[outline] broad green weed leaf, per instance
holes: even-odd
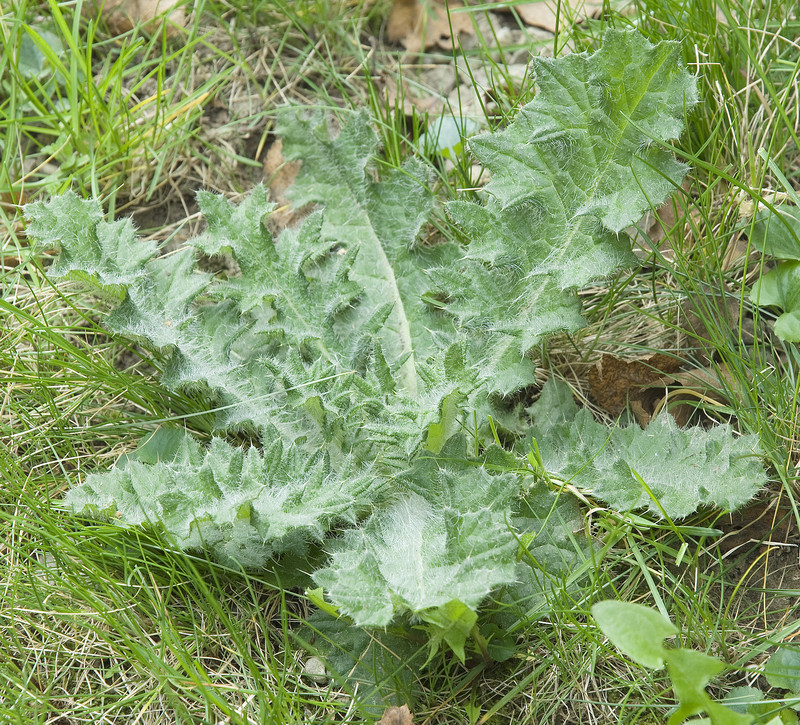
[[[529,410],[533,423],[527,441],[536,440],[546,470],[560,478],[586,489],[619,511],[645,508],[657,516],[681,517],[691,514],[701,506],[716,506],[725,510],[734,510],[751,499],[766,482],[766,474],[757,456],[758,442],[755,436],[734,437],[729,425],[719,425],[707,430],[700,427],[680,429],[670,415],[663,414],[652,421],[644,431],[637,426],[609,428],[594,420],[588,409],[578,409],[566,384],[551,380],[545,385],[540,398]]]
[[[420,618],[428,625],[426,629],[430,638],[430,649],[429,660],[436,652],[443,640],[463,663],[465,659],[465,645],[477,621],[477,612],[472,608],[455,599],[434,609],[427,609],[420,612]]]
[[[49,46],[55,54],[63,58],[66,54],[62,42],[56,34],[42,28],[36,28],[25,27],[26,33],[21,36],[17,58],[17,70],[22,77],[27,80],[34,80],[45,81],[45,89],[54,90],[54,84],[50,85],[47,81],[52,79],[54,75],[46,57],[39,49],[33,37],[37,37],[42,42]],[[59,78],[62,84],[64,78]]]
[[[591,608],[592,615],[601,630],[617,648],[636,662],[648,668],[661,668],[664,664],[665,649],[663,643],[664,638],[677,634],[677,628],[659,613],[643,605],[607,600],[596,604]]]
[[[764,695],[761,690],[753,687],[740,686],[734,688],[726,694],[723,700],[724,704],[734,711],[742,713],[751,712],[755,712],[754,708],[759,708],[763,706],[760,701],[764,700]],[[755,706],[754,703],[760,703]],[[768,709],[771,706],[767,705]]]
[[[769,209],[761,209],[756,216],[750,236],[752,246],[764,253],[778,259],[787,260],[800,260],[800,208],[784,205],[776,207],[774,212]]]
[[[193,440],[190,434],[185,429],[170,427],[159,427],[156,431],[142,439],[135,451],[123,455],[117,463],[117,467],[123,467],[130,461],[136,461],[147,464],[154,464],[160,461],[166,462],[174,460],[179,454],[187,439]]]
[[[764,253],[782,260],[791,260],[779,263],[776,267],[760,277],[750,293],[750,300],[761,306],[772,306],[784,310],[775,323],[775,333],[780,339],[791,342],[800,342],[800,260],[800,209],[788,206],[778,206],[775,212],[765,208],[759,212],[754,223],[750,238],[752,245]]]
[[[781,707],[780,703],[767,700],[763,692],[755,687],[735,687],[723,697],[722,704],[735,712],[760,718],[757,722],[765,722],[765,725],[797,725],[798,719],[796,713],[785,707],[776,714],[776,710]],[[775,715],[767,721],[769,715]]]
[[[784,312],[775,320],[775,333],[780,339],[791,342],[800,342],[800,261],[789,261],[780,264],[759,278],[750,294],[751,300],[761,306],[772,306],[781,308]]]
[[[473,153],[492,173],[485,190],[489,200],[485,206],[459,201],[448,203],[448,211],[470,240],[464,263],[438,271],[438,282],[448,310],[468,329],[486,334],[487,346],[500,348],[486,358],[514,362],[505,350],[513,344],[517,361],[547,335],[560,330],[573,331],[585,325],[574,290],[636,263],[623,229],[637,221],[646,210],[660,204],[680,183],[687,169],[662,144],[681,135],[684,115],[697,101],[696,80],[680,65],[678,44],[665,42],[653,45],[635,32],[608,31],[601,49],[592,55],[574,54],[561,59],[532,58],[540,92],[504,131],[475,137],[468,142]]]
[[[696,704],[685,708],[681,707],[676,710],[667,721],[667,725],[681,725],[686,721],[694,725],[752,725],[758,721],[755,716],[748,714],[741,714],[714,701],[705,693],[701,710],[696,710]],[[704,711],[710,717],[688,720],[687,718]],[[769,721],[771,725],[780,725],[780,719],[775,724],[773,719]]]
[[[751,725],[754,721],[754,716],[740,713],[712,700],[705,688],[715,676],[725,669],[725,664],[718,659],[697,651],[681,648],[668,648],[664,646],[663,639],[678,634],[677,628],[667,619],[658,612],[642,605],[617,601],[607,600],[599,602],[592,607],[591,612],[600,629],[618,649],[643,666],[656,669],[666,665],[679,706],[668,720],[668,725],[680,725],[691,716],[704,713],[710,717],[691,722],[707,722],[713,725]]]
[[[794,693],[800,693],[800,647],[791,645],[781,645],[770,657],[764,668],[764,675],[771,686],[789,690]]]
[[[715,723],[715,718],[709,710],[709,696],[705,689],[711,680],[725,668],[724,663],[718,659],[693,650],[679,648],[668,652],[668,668],[676,698],[680,701],[680,708],[670,719],[670,723],[682,723],[687,717],[705,712],[712,715],[711,722]],[[739,716],[726,708],[718,705],[726,714],[731,716],[733,725],[737,718],[744,723],[750,722],[752,718]]]
[[[440,154],[444,157],[454,159],[461,153],[464,140],[474,134],[478,127],[478,123],[469,118],[459,118],[449,115],[443,115],[434,120],[428,127],[425,133],[421,134],[417,141],[417,148],[424,152]]]

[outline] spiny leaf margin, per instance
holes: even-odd
[[[680,429],[672,416],[665,412],[658,416],[643,430],[637,425],[609,428],[594,419],[589,410],[577,406],[566,383],[552,379],[544,385],[540,398],[528,409],[532,420],[532,426],[520,450],[529,451],[535,442],[543,464],[549,473],[580,488],[587,489],[618,512],[644,508],[658,517],[682,518],[705,506],[713,506],[730,511],[745,505],[766,483],[766,474],[758,454],[760,446],[757,435],[735,436],[730,424],[717,425],[707,430],[699,427]]]
[[[460,325],[485,338],[487,377],[499,382],[498,392],[506,394],[525,384],[513,367],[545,337],[559,331],[574,332],[585,325],[574,291],[637,263],[624,228],[636,223],[647,210],[659,206],[680,183],[689,167],[675,160],[665,143],[680,136],[685,113],[698,101],[697,81],[681,64],[677,42],[651,43],[634,31],[608,30],[598,52],[574,54],[558,59],[534,57],[532,61],[540,91],[504,131],[471,138],[468,145],[479,161],[491,172],[485,205],[463,201],[448,202],[447,211],[469,239],[462,264],[437,270],[438,293]]]

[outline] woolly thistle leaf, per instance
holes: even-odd
[[[477,607],[492,590],[503,586],[501,600],[507,625],[524,618],[551,590],[551,581],[569,578],[569,569],[585,559],[589,548],[575,504],[540,488],[524,492],[524,480],[512,471],[521,465],[516,457],[494,446],[487,450],[480,461],[467,458],[465,438],[454,435],[438,456],[419,456],[408,471],[396,477],[395,484],[408,492],[372,516],[360,529],[348,531],[332,547],[331,565],[315,573],[313,578],[327,590],[332,603],[361,626],[386,626],[400,615],[422,621],[429,635],[430,657],[443,642],[463,661],[466,641],[476,621]],[[491,474],[489,468],[506,472]]]
[[[580,588],[593,568],[591,539],[584,534],[585,517],[575,500],[565,495],[556,495],[544,488],[535,488],[516,504],[511,522],[519,536],[521,546],[517,553],[516,581],[503,589],[497,599],[503,608],[494,616],[494,621],[512,631],[551,612],[551,603],[557,591],[571,592]]]
[[[400,370],[410,358],[404,353],[390,362],[384,355],[383,344],[392,345],[392,334],[383,335],[397,304],[368,295],[353,270],[363,247],[389,240],[398,256],[412,244],[420,222],[395,216],[380,233],[350,234],[344,241],[323,236],[328,209],[311,215],[299,230],[288,230],[274,243],[263,222],[271,207],[261,186],[238,207],[205,192],[198,196],[209,230],[190,243],[209,254],[231,253],[237,260],[242,274],[225,280],[198,273],[191,250],[152,259],[153,245],[138,245],[131,226],[104,222],[96,202],[80,201],[72,194],[31,209],[34,224],[43,244],[60,246],[62,252],[53,268],[62,277],[77,271],[103,289],[111,284],[120,303],[107,320],[114,331],[144,339],[148,344],[172,350],[162,382],[173,389],[206,388],[215,395],[218,430],[253,427],[270,443],[274,440],[309,458],[324,450],[330,476],[352,474],[355,481],[375,461],[378,470],[403,469],[422,444],[438,450],[457,425],[455,406],[461,396],[446,376],[472,377],[446,350],[426,361],[435,346],[414,362],[413,386]],[[138,463],[127,470],[94,475],[67,500],[77,510],[100,513],[110,507],[124,489],[124,502],[113,513],[122,526],[158,521],[180,546],[198,545],[200,538],[218,555],[250,565],[282,550],[277,544],[264,544],[237,513],[231,526],[220,524],[218,513],[233,504],[223,487],[201,487],[184,499],[174,494],[180,481],[202,480],[206,461],[186,459],[178,477],[170,477],[164,463]],[[390,201],[412,177],[395,175],[389,196],[378,182],[370,181],[365,193],[374,213],[390,213]],[[125,251],[112,232],[119,228],[127,234],[124,244],[137,254],[118,271],[118,256]],[[420,197],[415,216],[425,213],[430,195],[414,176],[413,189]],[[296,537],[280,534],[286,541],[308,538],[310,527],[295,517]],[[349,502],[351,512],[362,511],[367,498]],[[174,513],[160,503],[159,495],[179,508]],[[148,496],[138,511],[135,501],[140,494]],[[343,517],[323,516],[319,521],[343,521]],[[308,503],[312,515],[326,510]],[[88,244],[76,230],[83,224]],[[366,159],[351,159],[348,163],[366,165]],[[66,233],[58,228],[67,213]],[[437,432],[429,437],[425,431],[434,424]]]
[[[152,242],[143,242],[137,239],[132,221],[124,220],[108,224],[104,223],[101,205],[95,201],[83,201],[71,192],[46,202],[35,202],[25,207],[31,237],[37,240],[37,247],[41,249],[57,248],[61,252],[49,270],[50,275],[55,279],[70,278],[89,283],[120,299],[124,293],[123,287],[131,284],[144,275],[144,263],[154,255],[157,246]]]
[[[311,614],[299,636],[309,642],[308,648],[325,659],[326,668],[339,685],[358,695],[354,700],[366,719],[375,720],[390,706],[399,702],[411,702],[421,690],[419,672],[425,661],[426,648],[416,643],[399,628],[369,631],[353,626],[351,621],[344,617],[338,619],[319,609]]]
[[[460,201],[449,202],[448,211],[470,240],[464,263],[438,270],[437,282],[449,310],[463,326],[484,336],[487,348],[499,348],[485,357],[487,361],[514,364],[548,334],[561,330],[574,331],[585,325],[574,291],[636,262],[623,229],[636,222],[647,209],[661,204],[680,183],[688,167],[676,161],[663,143],[681,135],[684,114],[697,100],[696,81],[679,62],[679,45],[667,42],[652,45],[636,32],[611,31],[605,35],[602,48],[593,54],[574,54],[558,59],[533,57],[539,93],[503,132],[480,135],[468,141],[472,152],[491,172],[486,206]],[[505,393],[526,383],[512,372],[493,368],[492,377],[500,376],[503,387],[492,388]],[[507,355],[508,347],[516,348],[516,356]]]
[[[412,492],[377,513],[360,528],[345,532],[340,546],[333,549],[331,565],[315,573],[314,580],[326,589],[334,602],[360,626],[387,626],[397,613],[406,612],[424,617],[456,600],[473,611],[494,587],[514,580],[516,542],[505,522],[503,512],[465,504],[457,507],[439,506]],[[486,485],[479,473],[472,477],[460,476],[464,488]]]
[[[186,550],[208,549],[220,562],[252,568],[262,567],[271,559],[285,552],[302,553],[310,541],[320,541],[333,524],[353,523],[381,493],[386,483],[368,469],[354,466],[352,460],[346,462],[338,473],[332,472],[325,457],[309,458],[296,449],[285,451],[279,440],[262,454],[254,448],[244,451],[215,437],[207,451],[187,435],[172,459],[148,464],[132,459],[124,466],[103,474],[90,474],[83,483],[67,492],[66,502],[75,512],[107,517],[123,526],[150,525],[164,530],[178,548]]]
[[[698,427],[681,430],[670,415],[665,413],[656,418],[643,430],[636,425],[610,429],[594,420],[587,409],[578,409],[566,384],[551,380],[544,386],[541,397],[529,410],[533,423],[527,439],[526,451],[535,438],[545,468],[553,474],[589,491],[618,511],[645,508],[658,516],[683,517],[703,506],[716,506],[725,510],[734,510],[750,500],[766,482],[766,474],[757,456],[758,438],[752,435],[735,438],[729,425],[719,425],[706,430]]]
[[[242,270],[241,275],[221,281],[197,272],[191,249],[151,260],[139,253],[136,264],[127,264],[125,277],[114,268],[120,245],[105,243],[119,224],[104,222],[95,202],[78,200],[73,194],[33,208],[36,231],[43,243],[58,244],[63,252],[55,266],[62,277],[79,270],[103,286],[113,284],[123,302],[109,315],[108,324],[113,331],[142,338],[155,347],[173,348],[162,382],[173,389],[204,387],[216,395],[218,430],[234,430],[244,426],[278,433],[286,443],[303,445],[310,453],[325,447],[335,465],[352,452],[363,460],[406,458],[425,441],[427,426],[440,418],[444,398],[453,393],[453,385],[441,386],[442,361],[432,368],[421,361],[415,368],[415,397],[397,385],[397,361],[393,369],[384,359],[378,338],[392,310],[385,302],[370,309],[362,300],[362,287],[350,278],[355,254],[341,254],[336,244],[322,239],[323,217],[314,213],[299,230],[287,230],[275,244],[262,222],[272,206],[261,186],[238,207],[209,194],[200,194],[200,204],[209,221],[209,231],[191,243],[210,254],[233,252]],[[57,226],[65,207],[70,218],[86,225],[86,237],[97,241],[92,265],[79,261],[88,251],[78,232],[59,233]],[[131,226],[125,226],[132,238],[125,243],[137,251]],[[221,299],[213,305],[199,298]]]
[[[298,113],[297,109],[288,109],[278,116],[277,133],[282,137],[282,153],[286,159],[302,160],[300,173],[287,194],[298,205],[313,203],[325,205],[322,236],[355,256],[349,277],[363,289],[363,310],[381,309],[388,303],[391,307],[380,333],[383,350],[390,368],[398,368],[399,382],[412,397],[418,392],[418,364],[439,350],[436,333],[445,334],[453,325],[422,301],[431,284],[424,270],[436,264],[448,264],[457,258],[458,248],[450,243],[427,248],[416,244],[417,235],[432,211],[433,197],[429,187],[431,172],[422,162],[412,159],[380,180],[374,181],[370,161],[377,151],[378,142],[365,111],[349,116],[336,137],[332,139],[325,116],[317,112]]]
[[[359,625],[387,626],[398,613],[415,615],[433,624],[443,639],[448,631],[448,614],[455,616],[450,625],[463,618],[464,608],[474,611],[494,586],[514,581],[517,543],[506,520],[509,505],[522,488],[520,476],[510,473],[494,474],[466,460],[466,440],[460,436],[454,436],[439,456],[418,457],[407,472],[398,477],[395,485],[407,491],[388,506],[377,512],[359,529],[348,531],[333,546],[330,566],[315,573],[314,579],[329,592],[330,599]]]
[[[315,575],[336,605],[360,623],[384,626],[399,614],[425,622],[434,644],[445,643],[461,657],[476,609],[491,590],[520,583],[531,597],[547,594],[546,577],[522,576],[520,566],[532,559],[558,576],[580,559],[583,549],[547,531],[572,521],[566,508],[543,514],[552,497],[525,492],[520,475],[487,470],[516,470],[517,464],[491,448],[484,463],[468,460],[463,439],[452,437],[464,424],[465,407],[485,415],[501,396],[535,382],[531,348],[546,335],[583,324],[574,290],[634,262],[622,230],[679,184],[686,169],[674,160],[663,143],[681,133],[683,112],[695,102],[695,81],[680,64],[675,44],[652,45],[636,34],[611,31],[597,54],[535,60],[540,92],[506,131],[470,140],[473,151],[492,173],[486,206],[454,201],[448,209],[471,243],[422,245],[417,239],[433,207],[429,170],[417,159],[382,175],[376,168],[377,137],[364,113],[345,114],[338,130],[318,112],[281,111],[277,125],[285,157],[303,162],[289,196],[298,204],[319,206],[302,224],[273,240],[264,222],[272,207],[262,186],[237,206],[204,191],[197,198],[209,228],[189,243],[207,255],[232,254],[241,272],[226,279],[199,272],[191,249],[158,258],[154,245],[137,241],[130,222],[104,222],[97,204],[70,195],[30,208],[31,229],[43,245],[60,247],[52,276],[85,279],[120,302],[107,320],[111,330],[139,338],[171,355],[162,382],[173,389],[201,388],[213,399],[220,433],[247,427],[260,435],[264,451],[238,449],[216,437],[206,450],[187,441],[171,459],[134,458],[111,472],[91,475],[66,498],[75,511],[111,516],[122,525],[161,526],[180,548],[208,547],[220,560],[258,567],[275,555],[302,555],[309,541],[331,541],[332,561]],[[542,399],[553,405],[533,407],[534,429],[547,466],[624,508],[650,505],[635,475],[641,475],[672,516],[712,502],[729,509],[746,499],[763,479],[745,438],[734,442],[727,426],[711,432],[684,432],[661,420],[642,437],[635,431],[610,432],[547,387]],[[519,405],[502,420],[502,433],[520,434]],[[368,516],[364,525],[328,540],[329,532]],[[657,477],[664,472],[687,485],[684,492]],[[590,482],[574,467],[592,460]],[[710,472],[703,480],[692,463]]]

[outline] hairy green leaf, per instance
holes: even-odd
[[[104,474],[90,474],[83,483],[67,492],[66,502],[77,512],[106,516],[124,526],[147,525],[162,528],[180,549],[209,549],[220,562],[251,568],[263,567],[268,560],[285,552],[302,553],[310,541],[319,541],[334,524],[354,523],[380,495],[386,483],[367,469],[356,469],[351,461],[337,473],[332,472],[325,457],[309,458],[297,449],[285,451],[279,440],[262,454],[254,447],[244,452],[215,437],[207,451],[191,438],[184,437],[176,454],[170,459],[148,464],[131,458],[125,465]]]
[[[411,493],[375,515],[359,529],[345,532],[341,545],[333,548],[331,564],[314,575],[315,580],[329,591],[331,599],[359,625],[387,626],[397,613],[425,614],[457,600],[474,611],[493,587],[515,580],[515,544],[501,511],[493,511],[486,505],[437,506],[419,495]],[[488,486],[484,475],[477,473],[471,477],[460,477],[464,490]]]
[[[121,298],[125,287],[145,275],[144,264],[157,250],[153,242],[142,242],[136,239],[135,230],[130,219],[108,224],[104,222],[99,202],[81,200],[72,192],[45,202],[35,202],[24,207],[29,221],[29,233],[37,242],[38,247],[43,249],[58,248],[60,253],[48,271],[54,279],[69,278],[92,284],[108,294]]]
[[[72,193],[30,211],[40,243],[60,247],[63,252],[54,266],[59,277],[71,277],[77,271],[104,289],[111,285],[122,301],[107,319],[112,330],[146,340],[151,345],[174,350],[162,380],[168,387],[181,389],[203,387],[216,394],[218,430],[234,430],[243,426],[278,433],[287,443],[303,445],[310,453],[325,446],[335,463],[353,452],[363,460],[404,460],[425,442],[427,424],[439,421],[446,397],[455,391],[455,383],[444,386],[446,359],[439,359],[434,368],[420,362],[413,396],[397,385],[396,370],[387,362],[377,337],[384,328],[392,306],[385,304],[369,308],[359,302],[364,289],[350,278],[356,255],[342,253],[334,242],[322,238],[323,217],[313,214],[299,230],[287,230],[275,244],[262,221],[272,207],[260,186],[238,207],[207,193],[198,198],[210,229],[193,243],[207,253],[233,252],[243,272],[237,278],[217,280],[196,271],[192,250],[152,259],[153,245],[137,245],[131,224],[105,223],[96,202],[78,200]],[[126,263],[122,274],[117,263],[123,245],[137,251],[135,262]],[[70,221],[65,233],[59,223],[65,214]],[[211,305],[204,298],[220,299]],[[83,224],[83,238],[76,230]]]
[[[497,599],[501,608],[493,620],[512,631],[550,613],[554,594],[558,591],[574,592],[584,584],[589,570],[594,568],[591,555],[592,543],[584,532],[585,517],[575,500],[564,495],[556,495],[541,486],[530,491],[515,505],[512,523],[519,537],[520,545],[517,552],[516,581],[504,588]]]
[[[323,658],[336,683],[359,695],[353,701],[373,720],[380,717],[386,707],[413,701],[420,690],[419,672],[425,662],[426,648],[412,641],[403,630],[396,628],[367,631],[354,625],[346,618],[336,618],[318,609],[311,615],[300,635],[308,643],[307,648],[319,654]]]
[[[675,160],[663,143],[681,135],[684,114],[697,100],[696,81],[679,62],[679,45],[665,42],[654,45],[634,32],[608,31],[601,49],[593,54],[575,54],[559,59],[533,57],[539,92],[505,131],[476,137],[468,141],[472,152],[491,172],[486,206],[453,200],[447,210],[470,240],[463,263],[438,270],[439,287],[448,309],[466,328],[486,334],[486,363],[499,378],[492,388],[506,393],[527,383],[509,368],[546,336],[560,330],[573,331],[585,325],[574,290],[636,263],[624,228],[635,223],[647,209],[660,205],[680,183],[688,168]]]
[[[610,429],[594,420],[590,412],[576,405],[566,384],[551,380],[546,384],[538,401],[529,409],[533,423],[527,440],[535,439],[545,468],[562,479],[589,490],[618,511],[646,508],[655,514],[681,518],[703,506],[717,506],[725,510],[734,510],[751,499],[766,482],[766,474],[757,456],[758,442],[756,435],[735,438],[729,425],[721,425],[708,429],[696,428],[680,429],[670,415],[662,414],[651,422],[644,431],[636,425]]]
[[[397,614],[404,613],[418,616],[446,631],[445,619],[452,614],[454,624],[464,612],[457,602],[474,611],[485,596],[497,585],[514,582],[517,544],[507,520],[508,508],[523,485],[520,476],[512,473],[490,474],[487,469],[465,461],[465,439],[455,436],[439,456],[418,457],[411,469],[398,480],[408,492],[374,515],[359,529],[345,532],[344,537],[333,545],[331,565],[313,576],[328,591],[331,599],[360,625],[386,626]]]
[[[399,366],[398,378],[405,391],[414,396],[417,391],[419,373],[417,365],[439,349],[435,332],[451,326],[422,300],[431,285],[423,270],[435,264],[448,264],[456,258],[457,248],[449,243],[426,248],[416,243],[418,233],[433,209],[433,197],[429,187],[431,171],[415,158],[376,183],[369,162],[377,151],[378,141],[365,112],[352,115],[344,124],[335,139],[331,138],[326,117],[320,112],[303,114],[291,108],[278,116],[277,131],[283,140],[282,153],[288,159],[302,160],[301,171],[287,195],[298,205],[313,203],[323,205],[325,210],[322,236],[355,256],[350,277],[363,289],[365,310],[391,306],[380,334],[384,353],[391,368]]]
[[[474,612],[491,590],[504,585],[501,603],[506,624],[515,623],[540,606],[553,584],[567,580],[587,555],[588,545],[582,531],[582,521],[574,503],[539,487],[522,495],[524,480],[512,471],[520,466],[518,459],[497,448],[488,450],[481,461],[467,461],[464,438],[454,436],[438,456],[419,457],[411,469],[397,479],[409,492],[368,520],[360,529],[349,531],[332,547],[331,565],[313,576],[343,612],[363,626],[385,626],[400,614],[417,617],[427,624],[432,648],[444,641],[463,660],[465,642],[475,623]],[[501,472],[490,473],[488,467]]]

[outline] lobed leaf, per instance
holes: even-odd
[[[544,387],[540,398],[529,410],[533,423],[528,436],[529,441],[535,439],[546,469],[560,478],[586,489],[618,511],[645,508],[658,516],[683,517],[703,506],[716,506],[726,510],[734,510],[751,499],[766,482],[766,474],[757,456],[758,440],[754,435],[735,438],[729,425],[719,425],[709,429],[696,428],[680,429],[669,414],[661,414],[643,430],[636,425],[610,429],[594,420],[587,409],[578,409],[566,384],[551,379]]]
[[[341,544],[333,548],[330,565],[314,574],[315,581],[326,589],[334,602],[360,626],[387,626],[397,613],[426,614],[457,600],[473,611],[494,587],[515,580],[515,542],[504,521],[503,514],[486,508],[444,507],[438,510],[429,500],[412,493],[376,514],[359,529],[345,532]]]
[[[124,287],[133,283],[145,273],[144,264],[156,251],[155,243],[138,241],[132,222],[128,219],[106,224],[99,202],[80,200],[72,191],[45,202],[36,202],[26,205],[25,210],[29,223],[28,231],[40,249],[58,249],[60,253],[48,270],[53,279],[76,279],[93,285],[110,295],[120,298]]]
[[[328,591],[331,600],[360,626],[385,626],[399,613],[415,615],[440,627],[443,638],[447,622],[456,623],[467,609],[475,611],[482,600],[495,586],[515,581],[517,542],[511,532],[506,511],[522,485],[519,475],[508,473],[495,475],[464,460],[465,441],[456,436],[439,457],[429,456],[418,458],[412,468],[398,480],[408,491],[383,510],[376,512],[360,529],[347,531],[333,546],[330,566],[315,573],[314,579]]]
[[[574,290],[636,263],[624,228],[636,222],[647,209],[660,205],[680,183],[688,168],[675,160],[664,143],[681,135],[684,114],[697,102],[696,79],[680,64],[678,44],[666,42],[653,45],[637,33],[611,30],[605,34],[602,48],[593,54],[575,54],[559,59],[533,57],[539,93],[504,131],[475,137],[468,142],[473,153],[491,172],[485,206],[456,200],[448,204],[448,212],[470,240],[462,263],[438,270],[436,279],[447,308],[464,327],[482,333],[490,349],[485,362],[506,363],[490,373],[501,378],[502,386],[492,388],[505,394],[527,383],[510,369],[539,342],[556,331],[574,331],[585,325]]]
[[[379,181],[374,181],[370,161],[377,151],[378,140],[364,111],[349,116],[336,137],[332,138],[326,117],[320,112],[299,113],[294,109],[287,109],[278,116],[277,132],[282,138],[282,153],[286,159],[302,160],[300,172],[287,194],[297,205],[320,204],[325,207],[322,236],[354,256],[350,278],[363,289],[363,308],[369,310],[391,306],[385,323],[379,332],[384,353],[391,368],[396,369],[400,384],[410,396],[416,395],[418,388],[418,364],[440,350],[436,332],[450,340],[452,325],[422,300],[431,285],[424,269],[435,264],[448,264],[457,257],[456,245],[444,244],[426,248],[415,242],[433,207],[433,195],[429,188],[431,172],[420,160],[412,159],[401,169],[394,170]]]
[[[252,447],[245,452],[215,437],[206,450],[189,436],[185,436],[173,457],[149,464],[133,459],[105,474],[90,474],[83,483],[67,492],[66,502],[75,512],[107,517],[123,526],[149,525],[163,530],[178,548],[186,550],[208,550],[222,563],[249,568],[262,567],[271,559],[287,552],[294,554],[303,553],[310,541],[320,542],[332,526],[356,521],[385,488],[385,481],[367,469],[354,467],[352,460],[333,473],[325,456],[309,458],[296,449],[286,451],[279,440],[262,453]]]

